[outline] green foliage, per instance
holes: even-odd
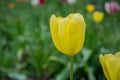
[[[109,52],[114,53],[120,50],[120,36],[119,38],[120,30],[120,14],[116,13],[111,15],[106,13],[103,6],[105,2],[104,0],[98,0],[98,2],[94,1],[96,0],[91,0],[91,2],[87,1],[78,0],[76,1],[78,2],[73,5],[67,4],[69,3],[63,3],[59,1],[61,0],[46,0],[46,3],[38,6],[33,6],[28,2],[19,3],[15,0],[0,0],[0,6],[1,4],[0,11],[0,80],[12,79],[13,80],[26,80],[30,79],[35,80],[39,79],[40,80],[69,80],[70,65],[68,56],[61,54],[57,51],[52,42],[50,34],[49,25],[49,21],[50,17],[52,14],[56,14],[58,16],[65,16],[69,14],[70,13],[75,13],[77,12],[83,14],[85,18],[86,24],[86,35],[84,47],[80,53],[75,56],[74,61],[74,74],[75,80],[105,80],[105,76],[104,75],[101,67],[99,63],[99,58],[98,58],[100,53],[107,53]],[[104,11],[105,15],[104,20],[100,23],[95,23],[92,18],[92,14],[87,12],[84,7],[89,3],[94,3],[96,6],[96,10]],[[14,7],[15,8],[11,9],[7,6],[11,3],[15,4],[14,5]]]

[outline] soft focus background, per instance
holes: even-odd
[[[75,56],[74,61],[74,80],[106,80],[103,71],[99,62],[99,56],[100,54],[109,53],[114,53],[120,50],[120,14],[119,9],[120,11],[119,3],[120,5],[120,0],[113,1],[107,0],[0,0],[0,80],[69,80],[69,70],[70,68],[69,57],[65,55],[60,53],[54,46],[51,39],[49,25],[49,21],[52,14],[54,14],[58,16],[62,16],[64,17],[71,13],[80,13],[84,16],[86,24],[86,36],[84,46],[80,53]]]

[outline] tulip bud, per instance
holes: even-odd
[[[111,1],[113,2],[105,3],[105,9],[107,13],[111,14],[115,13],[119,11],[119,6],[117,2]]]
[[[97,23],[101,22],[102,21],[104,17],[104,13],[99,11],[95,11],[93,14],[93,20]]]
[[[105,75],[107,79],[108,80],[120,80],[120,52],[117,52],[115,55],[111,54],[105,54],[104,56],[102,55],[99,56],[99,59],[103,69]]]
[[[86,10],[90,13],[91,13],[95,10],[95,6],[93,4],[89,4],[86,6]]]
[[[85,36],[85,23],[84,19],[82,15],[78,13],[74,14],[72,14],[68,15],[66,18],[58,17],[54,16],[56,15],[52,15],[50,19],[50,30],[52,39],[55,46],[59,51],[67,55],[72,56],[78,53],[81,49],[83,45]]]

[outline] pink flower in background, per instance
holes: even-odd
[[[112,14],[118,12],[120,10],[119,7],[118,3],[113,1],[110,2],[108,3],[109,2],[105,3],[105,9],[107,13]]]
[[[75,4],[76,2],[76,0],[68,0],[66,1],[70,4]]]
[[[41,4],[44,4],[45,0],[39,0],[40,5]]]

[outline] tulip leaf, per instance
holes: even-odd
[[[94,68],[93,67],[89,67],[88,70],[88,76],[89,80],[95,80],[94,72]]]
[[[83,57],[80,61],[79,68],[83,67],[87,62],[91,55],[92,51],[90,49],[84,48],[83,49],[81,52],[81,53],[83,56]]]
[[[18,80],[27,80],[27,77],[23,74],[18,73],[14,72],[9,72],[8,76],[13,79]]]
[[[89,59],[89,58],[92,52],[90,49],[85,48],[82,50],[83,60],[86,61]]]
[[[67,61],[66,62],[63,58],[55,56],[50,56],[50,60],[53,61],[57,62],[61,64],[66,65]]]

